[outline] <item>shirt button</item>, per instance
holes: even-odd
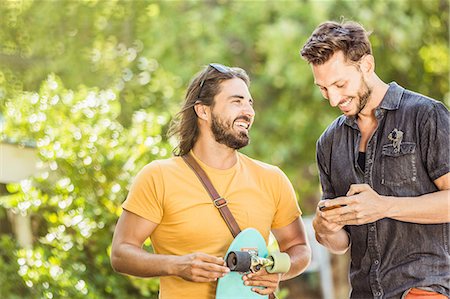
[[[377,296],[381,296],[381,292],[376,292],[375,295]]]
[[[377,265],[379,264],[379,260],[374,260],[374,264]]]
[[[373,232],[374,230],[375,232],[375,227],[373,226],[371,226],[369,230]]]

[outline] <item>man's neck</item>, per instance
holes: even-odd
[[[375,75],[374,82],[371,87],[372,88],[372,92],[368,101],[366,105],[363,110],[358,113],[358,123],[365,122],[371,122],[376,120],[375,113],[376,108],[380,105],[389,87],[389,85],[385,83]]]
[[[237,160],[237,151],[226,146],[218,143],[214,140],[203,138],[199,137],[192,150],[195,156],[201,161],[207,165],[213,168],[220,169],[228,169],[232,167],[236,164]]]

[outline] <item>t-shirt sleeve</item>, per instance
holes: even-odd
[[[127,197],[122,206],[122,208],[155,223],[160,224],[163,214],[163,194],[164,186],[161,171],[157,161],[154,161],[144,167],[135,177]]]
[[[450,168],[449,163],[449,157],[448,153],[450,146],[449,141],[450,129],[449,112],[442,103],[436,103],[425,118],[420,128],[422,129],[420,143],[422,155],[422,159],[425,163],[429,176],[433,181],[448,173]]]
[[[278,173],[277,182],[278,180],[277,192],[278,196],[277,197],[276,210],[273,222],[272,223],[272,229],[275,229],[283,227],[291,223],[295,220],[301,215],[301,211],[299,207],[296,195],[293,187],[287,176],[279,169],[277,167]]]

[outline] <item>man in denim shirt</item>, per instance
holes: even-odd
[[[450,205],[449,193],[450,185],[449,162],[449,112],[442,103],[405,89],[395,83],[386,84],[375,73],[375,63],[367,33],[361,25],[353,22],[325,22],[317,27],[301,51],[301,56],[311,64],[315,82],[331,106],[339,108],[343,114],[330,125],[317,142],[317,157],[323,194],[313,222],[317,240],[334,253],[345,253],[349,247],[351,251],[350,281],[352,289],[350,298],[434,298],[448,298],[450,294],[450,254],[449,247]]]

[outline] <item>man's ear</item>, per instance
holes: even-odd
[[[360,62],[360,68],[363,73],[368,74],[373,73],[375,70],[375,63],[373,55],[368,54],[363,57],[362,58]]]
[[[208,115],[207,111],[209,107],[205,105],[198,103],[200,104],[195,104],[194,109],[196,113],[199,118],[204,120],[208,120]]]

